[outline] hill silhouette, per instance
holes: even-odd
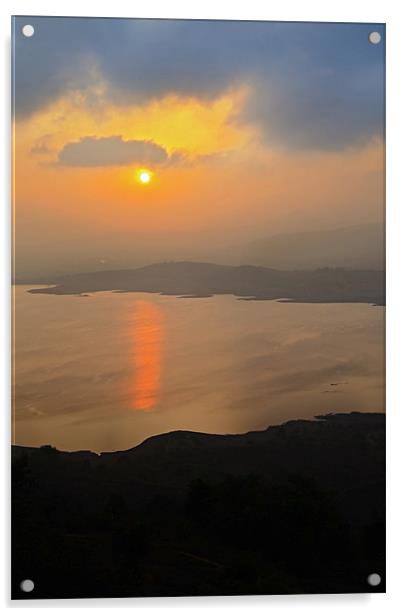
[[[332,269],[328,268],[300,271],[284,271],[249,265],[236,266],[191,262],[166,262],[129,270],[101,271],[65,276],[49,281],[56,286],[30,290],[31,293],[59,294],[86,294],[99,291],[130,291],[160,293],[167,295],[194,297],[204,297],[216,294],[231,294],[246,299],[287,299],[291,301],[314,302],[357,302],[383,304],[385,279],[382,271],[370,270]]]
[[[384,583],[373,589],[367,586],[367,576],[376,571],[384,578],[384,539],[385,415],[374,413],[352,413],[320,416],[313,420],[296,420],[261,431],[237,435],[217,435],[178,431],[152,437],[130,450],[97,454],[88,451],[62,452],[48,446],[37,448],[13,446],[13,598],[27,598],[19,589],[19,582],[26,577],[35,580],[34,596],[44,598],[60,597],[153,596],[223,594],[269,594],[384,591]]]

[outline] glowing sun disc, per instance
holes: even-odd
[[[148,184],[151,180],[152,175],[151,174],[149,171],[145,170],[142,170],[138,172],[138,179],[140,183],[144,184]]]

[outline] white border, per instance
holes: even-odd
[[[275,3],[253,0],[242,3],[231,0],[204,0],[197,4],[182,0],[154,0],[153,4],[119,0],[107,4],[93,3],[88,0],[60,0],[56,3],[49,0],[2,0],[1,9],[2,46],[4,57],[1,65],[3,90],[0,134],[5,136],[0,154],[4,160],[1,166],[1,184],[4,188],[1,215],[1,239],[0,243],[2,292],[0,304],[1,316],[1,379],[3,430],[3,444],[0,457],[7,492],[1,498],[1,527],[5,539],[0,545],[8,547],[10,526],[8,465],[10,434],[10,396],[9,342],[10,294],[9,290],[10,270],[10,160],[9,127],[10,105],[10,15],[47,15],[237,19],[255,19],[301,21],[358,21],[387,23],[387,428],[387,452],[388,477],[387,500],[387,534],[388,564],[386,595],[348,595],[217,598],[89,600],[9,602],[9,566],[8,551],[2,547],[0,577],[1,597],[3,606],[17,610],[45,608],[75,610],[75,615],[84,609],[92,611],[104,608],[111,611],[117,607],[134,609],[136,613],[153,614],[162,609],[167,614],[203,612],[241,614],[248,608],[259,614],[273,613],[306,615],[337,614],[370,615],[402,613],[402,597],[399,591],[401,572],[402,499],[401,488],[402,389],[399,385],[402,376],[401,353],[402,344],[401,311],[402,299],[401,288],[402,194],[401,151],[402,135],[400,117],[402,110],[402,24],[400,4],[394,0],[339,0],[330,3],[317,0],[283,0]]]

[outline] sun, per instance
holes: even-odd
[[[139,176],[140,181],[145,184],[149,183],[151,179],[151,177],[150,173],[146,171],[142,171]]]
[[[148,184],[151,182],[153,174],[152,172],[146,169],[138,169],[136,173],[137,181],[142,184]]]

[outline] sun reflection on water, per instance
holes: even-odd
[[[132,362],[133,368],[133,388],[129,403],[132,409],[144,411],[152,411],[157,403],[160,389],[162,354],[164,338],[164,319],[160,307],[150,301],[138,300],[135,304],[134,316],[131,331],[131,337],[133,348]]]

